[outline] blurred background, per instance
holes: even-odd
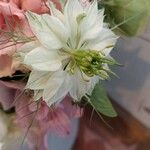
[[[146,29],[143,34],[134,38],[120,38],[118,42],[114,51],[112,51],[112,56],[122,64],[125,66],[121,67],[116,67],[113,69],[117,74],[119,77],[119,79],[115,78],[112,79],[112,81],[107,83],[108,91],[110,96],[119,104],[125,109],[131,113],[137,119],[144,125],[150,128],[150,24]]]

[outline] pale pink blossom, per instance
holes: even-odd
[[[45,143],[47,140],[47,133],[53,134],[56,133],[60,136],[65,136],[69,134],[70,132],[70,123],[73,118],[80,117],[82,114],[82,112],[78,106],[72,105],[70,99],[64,99],[64,101],[54,108],[52,108],[48,107],[46,103],[42,101],[37,104],[37,103],[32,101],[32,99],[23,97],[17,102],[16,109],[17,119],[17,123],[21,126],[25,134],[29,128],[29,131],[27,137],[29,144],[32,149],[41,149],[38,147],[40,147],[44,148],[41,150],[46,150],[47,144]]]
[[[25,86],[23,83],[19,82],[8,82],[0,81],[0,102],[5,110],[7,110],[13,107],[15,108],[16,115],[15,116],[15,123],[16,123],[18,127],[20,127],[24,135],[28,132],[27,136],[26,134],[26,139],[31,149],[47,150],[47,145],[46,143],[47,139],[47,135],[48,133],[53,134],[55,133],[62,137],[68,135],[70,132],[70,124],[71,120],[75,118],[79,118],[82,114],[82,109],[78,106],[71,103],[70,97],[66,97],[62,102],[54,107],[48,107],[46,103],[42,100],[38,102],[33,101],[32,97],[32,94],[27,92],[23,92],[24,86]]]

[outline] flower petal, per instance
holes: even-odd
[[[46,49],[43,47],[38,47],[36,48],[30,52],[25,56],[24,63],[31,66],[34,69],[40,71],[54,71],[58,70],[61,66],[62,65],[61,62],[59,55],[58,56],[57,51],[50,51]]]
[[[11,69],[12,62],[12,58],[10,56],[6,55],[1,55],[0,58],[0,77],[11,76],[13,72],[12,67]]]
[[[27,54],[28,53],[37,47],[41,45],[40,44],[38,41],[31,41],[33,42],[29,42],[23,45],[18,49],[16,54],[15,55],[22,63],[24,59]]]
[[[50,99],[50,103],[48,103],[49,107],[53,102],[59,102],[65,98],[71,88],[72,84],[69,84],[72,82],[69,74],[65,73],[66,75],[64,76],[66,76],[64,80],[64,81],[61,86],[58,90],[56,94]]]
[[[26,15],[28,19],[30,26],[33,32],[41,43],[42,45],[48,49],[60,49],[62,47],[62,43],[61,42],[51,30],[48,26],[44,19],[43,20],[43,15],[39,15],[31,12],[27,12],[29,13],[26,13]]]
[[[40,100],[41,97],[42,99],[43,91],[44,90],[34,90],[34,98],[33,96],[34,101],[36,101]]]
[[[96,38],[100,33],[102,29],[103,25],[104,14],[104,10],[103,9],[99,11],[98,10],[98,5],[96,0],[94,0],[92,4],[90,6],[88,10],[87,8],[86,16],[81,23],[80,28],[81,34],[81,38],[80,43],[78,47],[80,47],[83,43],[84,42],[85,42],[92,39]]]
[[[67,77],[66,79],[66,72],[62,71],[58,71],[56,72],[50,77],[48,82],[47,83],[46,88],[44,90],[43,98],[50,107],[52,104],[57,102],[67,94],[70,87],[69,83],[70,83],[68,79]]]
[[[0,102],[2,105],[4,110],[7,110],[11,108],[12,107],[13,107],[14,98],[15,94],[15,90],[8,87],[4,84],[2,83],[4,82],[0,81]]]
[[[78,30],[77,16],[78,16],[84,13],[83,7],[82,6],[79,2],[78,0],[68,0],[65,6],[64,13],[65,17],[65,21],[67,22],[65,22],[69,32],[71,45],[75,48],[77,38],[76,40],[76,38]]]
[[[25,17],[22,10],[21,10],[12,2],[7,3],[5,2],[0,1],[0,12],[5,16],[16,16],[20,19],[25,19]]]
[[[44,20],[47,24],[49,28],[57,37],[61,42],[62,40],[62,43],[66,43],[68,39],[69,36],[66,28],[64,24],[57,18],[56,17],[45,14],[44,13],[43,18]]]
[[[86,81],[84,80],[82,75],[80,71],[78,70],[72,77],[72,87],[69,93],[72,98],[76,101],[80,101],[82,97],[86,94],[91,94],[92,90],[93,90],[96,83],[98,82],[98,78],[93,77],[88,81]]]
[[[63,16],[62,12],[55,8],[54,3],[53,3],[50,1],[48,1],[48,6],[50,10],[52,16],[59,18],[63,23],[64,21],[64,14]]]
[[[18,52],[23,53],[27,53],[31,51],[33,49],[41,45],[40,44],[38,41],[31,41],[33,42],[29,42],[22,45],[17,51]]]
[[[89,41],[87,45],[87,48],[94,50],[96,50],[104,52],[104,53],[106,56],[110,53],[110,49],[111,51],[113,47],[114,46],[118,37],[110,30],[105,28],[103,28],[98,37],[94,39]],[[112,48],[110,48],[111,46]]]
[[[48,72],[43,72],[39,71],[41,72],[33,70],[30,74],[28,82],[26,86],[26,90],[27,89],[37,90],[44,89],[45,86],[51,74]]]

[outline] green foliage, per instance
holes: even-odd
[[[103,83],[98,83],[95,87],[90,98],[90,101],[89,102],[95,110],[99,113],[99,112],[106,116],[111,117],[116,117],[117,115],[117,114],[112,105],[110,101],[107,96],[105,89],[102,84]]]
[[[100,6],[104,6],[105,10],[106,18],[106,22],[110,23],[113,30],[120,35],[130,36],[134,36],[141,32],[142,31],[146,25],[150,17],[150,0],[103,0],[101,1],[100,2]]]

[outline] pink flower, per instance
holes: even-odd
[[[19,100],[16,107],[17,119],[18,125],[19,123],[25,133],[26,133],[29,127],[30,127],[27,137],[30,147],[34,148],[35,149],[40,149],[39,147],[43,146],[43,150],[46,150],[47,133],[56,133],[60,136],[65,136],[69,134],[70,132],[69,128],[70,122],[73,118],[80,117],[82,114],[79,107],[72,105],[70,99],[67,97],[64,101],[54,108],[49,108],[44,101],[39,102],[39,104],[36,103],[29,99],[24,98]],[[77,113],[78,115],[80,111],[80,115],[75,116]]]
[[[27,141],[31,149],[38,149],[47,150],[47,143],[46,145],[47,138],[47,134],[50,133],[56,133],[60,136],[65,136],[69,134],[70,132],[70,128],[69,128],[71,120],[74,118],[78,118],[82,115],[82,111],[78,106],[74,105],[72,105],[70,98],[71,97],[66,97],[61,103],[54,107],[49,108],[44,101],[34,102],[31,96],[33,94],[25,92],[23,92],[24,86],[24,84],[19,82],[8,82],[0,81],[0,102],[5,110],[9,109],[12,107],[16,108],[15,109],[16,114],[15,116],[16,120],[15,122],[24,134],[25,135],[29,128],[29,131],[27,135]]]

